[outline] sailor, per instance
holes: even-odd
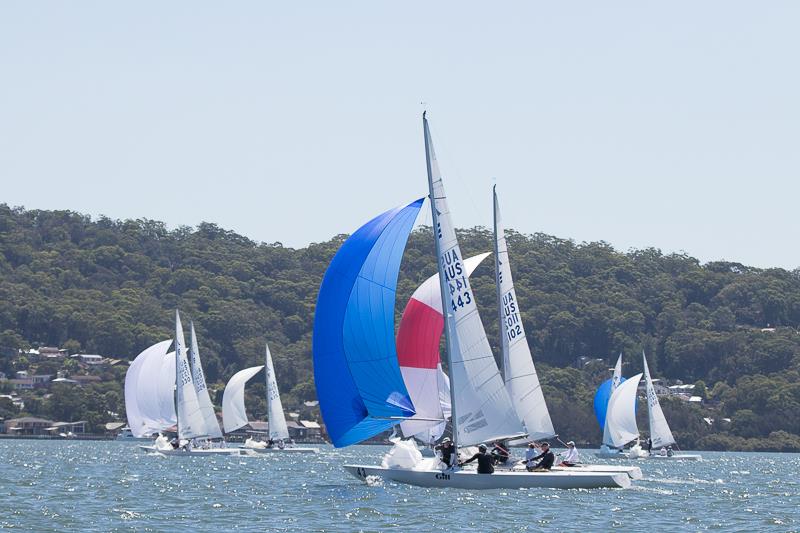
[[[528,471],[540,472],[541,471],[549,471],[552,467],[555,461],[555,456],[551,450],[548,442],[544,442],[540,444],[541,453],[537,456],[532,458],[529,463],[529,466],[526,467]],[[539,462],[531,465],[534,461],[538,461]]]
[[[283,439],[279,439],[277,445],[279,449],[283,450],[285,446],[284,440]]]
[[[494,460],[495,464],[506,464],[510,457],[510,452],[505,448],[501,442],[494,442],[491,454]]]
[[[269,438],[266,445],[266,448],[273,448],[275,444],[274,440],[271,438]]]
[[[444,464],[448,467],[452,467],[454,463],[454,448],[449,437],[445,437],[442,441],[442,443],[434,448],[435,451],[439,451],[441,454],[441,459]]]
[[[666,455],[669,457],[672,457],[674,454],[674,452],[671,446],[667,447]]]
[[[566,443],[567,445],[567,449],[564,453],[559,454],[562,458],[560,465],[569,467],[576,466],[579,462],[579,456],[578,451],[575,445],[574,441],[570,441]]]
[[[179,440],[177,436],[170,441],[170,445],[171,445],[173,449],[178,449],[179,445]]]
[[[525,458],[524,462],[527,469],[528,467],[533,468],[533,460],[538,454],[536,447],[536,442],[530,442],[527,449],[525,453]]]
[[[652,438],[648,437],[647,441],[646,442],[646,449],[648,453],[648,455],[652,455]]]
[[[494,470],[493,464],[494,460],[491,454],[487,453],[487,446],[481,443],[478,448],[479,451],[469,459],[460,463],[460,466],[471,462],[477,459],[478,463],[478,467],[477,472],[480,474],[492,474]]]
[[[659,455],[663,457],[667,456],[667,449],[664,447],[662,447],[659,452]]]

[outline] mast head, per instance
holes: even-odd
[[[425,110],[424,109],[422,117],[424,121],[425,119],[426,121],[426,116],[427,110]]]

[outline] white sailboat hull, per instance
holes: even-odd
[[[254,452],[258,454],[283,453],[320,453],[318,448],[288,447],[282,449],[277,447],[269,448],[262,448],[242,447],[241,450],[245,453],[249,454],[250,452]]]
[[[139,446],[140,449],[149,453],[158,453],[167,456],[179,456],[183,457],[194,456],[222,456],[241,455],[241,450],[237,448],[192,449],[191,451],[180,449],[165,450],[157,448],[156,446]]]
[[[344,468],[352,475],[362,480],[372,476],[387,480],[421,487],[452,488],[471,490],[538,488],[576,489],[607,488],[628,488],[631,483],[630,477],[623,473],[615,473],[559,471],[541,472],[496,471],[492,474],[479,474],[474,470],[451,470],[447,471],[429,470],[422,471],[386,468],[377,466],[355,465],[345,465]]]
[[[648,459],[667,460],[692,460],[696,461],[698,460],[702,460],[702,456],[698,454],[681,454],[677,453],[671,456],[664,456],[656,454],[657,455],[651,455],[647,457]]]
[[[614,459],[628,459],[630,458],[627,453],[622,450],[605,451],[601,451],[595,452],[595,456],[599,458]]]
[[[644,478],[641,469],[637,466],[609,465],[590,464],[580,463],[570,467],[557,465],[552,467],[551,471],[580,472],[620,473],[624,473],[632,480],[638,480]],[[507,470],[518,471],[525,471],[524,461],[515,464]],[[502,466],[495,466],[496,470],[505,468]]]

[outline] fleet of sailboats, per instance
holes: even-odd
[[[489,344],[469,277],[490,252],[465,259],[458,242],[427,120],[423,113],[423,132],[437,271],[416,289],[406,306],[396,336],[394,324],[397,279],[405,244],[425,199],[392,209],[367,222],[344,242],[327,269],[318,296],[313,339],[314,374],[321,413],[334,447],[354,445],[398,425],[404,436],[432,445],[449,429],[455,449],[511,439],[526,442],[557,438],[530,350],[515,289],[497,189],[493,189],[494,268],[502,366],[498,366]],[[148,347],[133,361],[126,377],[125,400],[131,434],[140,438],[174,427],[180,447],[175,448],[162,436],[144,450],[173,455],[192,453],[223,454],[319,451],[291,446],[269,346],[265,350],[265,364],[238,371],[226,385],[222,403],[223,429],[219,425],[205,380],[194,324],[190,322],[190,346],[186,346],[180,316],[176,310],[174,339]],[[448,467],[434,460],[422,460],[414,441],[398,441],[381,465],[343,465],[347,471],[363,480],[372,475],[411,485],[473,489],[539,487],[568,488],[627,487],[642,475],[639,468],[610,465],[558,466],[547,472],[529,472],[511,468],[486,476],[468,468]],[[611,379],[600,388],[594,404],[604,432],[600,457],[620,457],[625,446],[636,439],[635,456],[640,456],[635,408],[639,382],[645,378],[651,439],[656,448],[676,444],[657,398],[645,357],[642,373],[624,380],[620,354]],[[249,424],[244,402],[245,383],[265,369],[269,431],[267,442],[249,438],[243,448],[228,448],[223,436]],[[405,449],[414,459],[410,465],[391,461]],[[444,362],[440,360],[440,341],[444,335]],[[668,457],[692,459],[700,456],[672,454]]]

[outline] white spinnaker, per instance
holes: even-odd
[[[440,363],[436,369],[401,366],[400,370],[416,411],[415,415],[401,423],[401,429],[405,437],[415,436],[426,443],[437,439],[444,431],[446,422],[437,422],[436,419],[447,420],[451,413],[449,379],[443,372]],[[441,292],[438,272],[423,282],[414,292],[411,297],[442,314]],[[486,252],[463,260],[468,277],[491,252]],[[429,420],[416,420],[422,418]]]
[[[609,432],[610,444],[616,448],[621,448],[640,435],[636,421],[635,409],[638,385],[642,377],[640,373],[620,384],[610,398],[606,418],[606,426]]]
[[[222,433],[209,394],[199,354],[199,350],[194,325],[190,321],[190,358],[193,382],[204,421],[206,430],[210,438],[222,438]]]
[[[267,344],[266,349],[266,391],[268,412],[269,432],[270,438],[276,440],[285,440],[289,438],[288,428],[286,423],[279,392],[275,376],[274,367],[269,347]]]
[[[178,428],[178,435],[180,439],[187,439],[208,436],[203,417],[193,383],[190,366],[187,358],[184,334],[178,311],[176,311],[176,330],[175,341],[176,363],[176,405]]]
[[[445,327],[449,346],[450,380],[456,404],[453,408],[457,431],[457,444],[462,447],[489,441],[523,435],[525,431],[513,407],[487,338],[467,275],[448,206],[441,176],[429,132],[428,121],[423,119],[429,170],[429,185],[433,219],[435,223],[434,236],[438,241],[438,264],[445,315]]]
[[[142,405],[146,397],[139,394],[139,385],[146,380],[151,380],[150,376],[143,377],[143,371],[147,371],[146,366],[148,362],[156,361],[164,357],[172,341],[166,340],[149,347],[140,353],[134,360],[126,373],[125,386],[125,402],[128,425],[134,435],[140,438],[149,436],[162,428],[160,422],[160,413],[155,407],[149,410]]]
[[[263,368],[263,365],[244,369],[234,374],[227,384],[223,394],[222,410],[223,418],[223,424],[225,432],[229,433],[248,424],[248,419],[246,414],[244,398],[245,383]]]
[[[160,415],[160,419],[165,428],[169,428],[177,423],[175,400],[176,369],[175,360],[175,352],[173,351],[160,358],[157,366],[159,374],[152,379]]]
[[[622,354],[620,354],[617,361],[613,372],[610,392],[609,403],[611,397],[618,387],[621,381],[621,376]],[[614,447],[611,441],[611,438],[608,431],[607,414],[606,415],[606,422],[604,426],[603,438],[602,443],[608,446]],[[608,414],[608,407],[606,412]]]
[[[535,441],[553,437],[555,433],[553,425],[535,368],[521,317],[519,304],[515,292],[506,240],[502,223],[496,189],[494,194],[495,269],[498,298],[501,345],[503,357],[503,370],[505,382],[513,404],[524,425],[530,439]]]
[[[643,352],[644,374],[646,385],[646,394],[648,405],[648,410],[650,437],[654,447],[659,448],[675,444],[675,440],[661,408],[650,374],[646,358]]]

